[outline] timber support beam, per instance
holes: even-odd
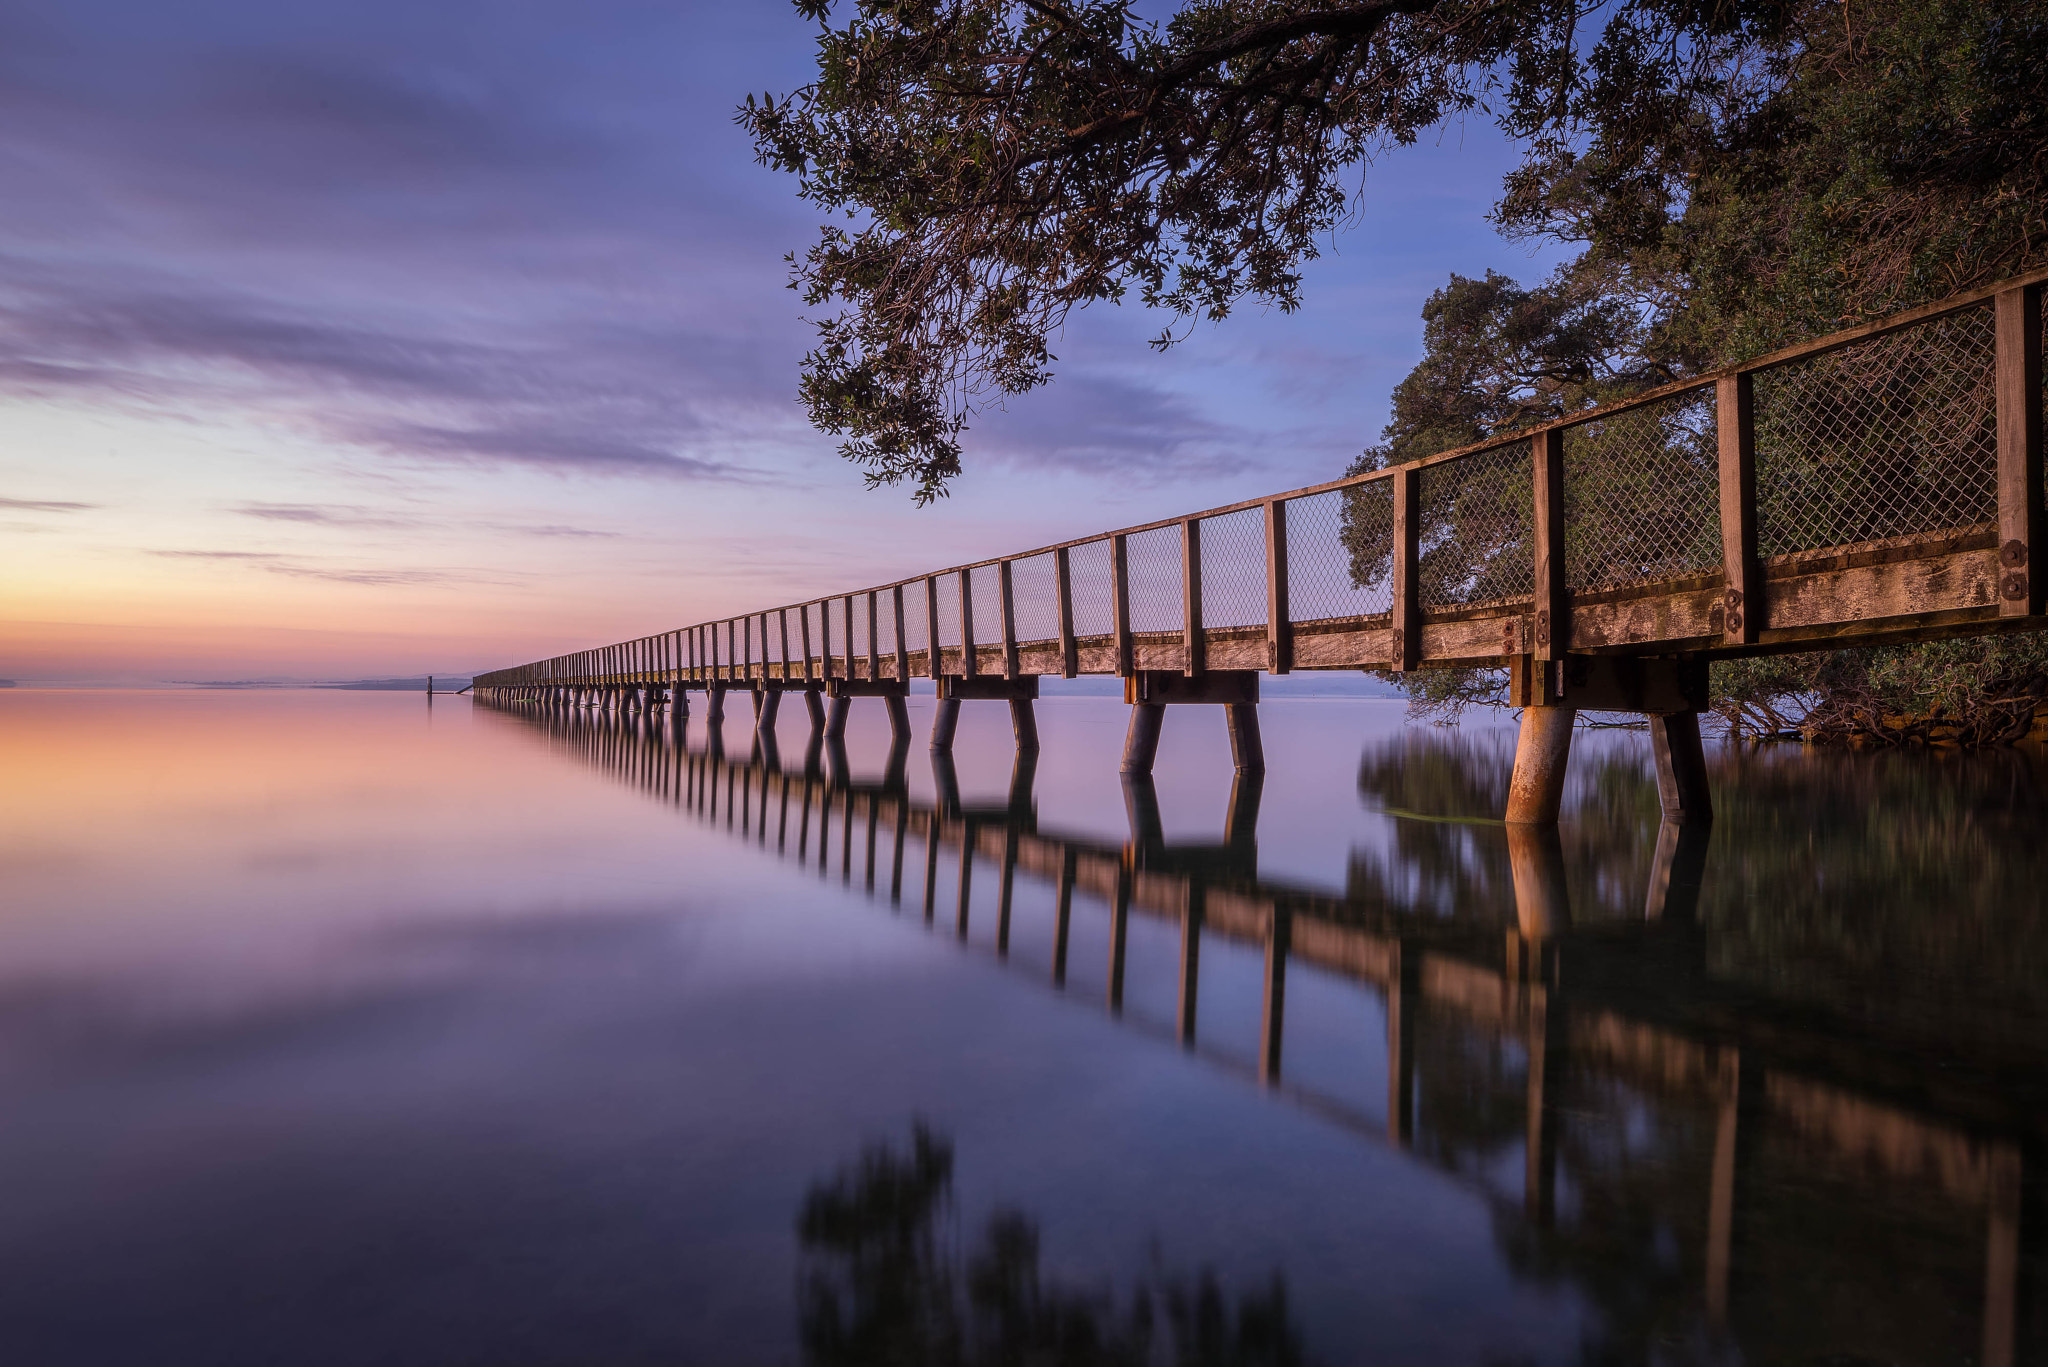
[[[1122,767],[1126,775],[1151,774],[1167,705],[1172,704],[1224,705],[1235,769],[1241,773],[1263,773],[1265,762],[1257,712],[1260,671],[1252,670],[1205,671],[1192,677],[1180,671],[1136,670],[1125,677],[1125,701],[1133,706]]]
[[[1039,695],[1038,675],[1022,674],[1011,677],[991,674],[957,675],[942,674],[935,680],[938,699],[930,746],[937,752],[950,752],[957,727],[959,704],[964,701],[1003,701],[1009,704],[1017,749],[1020,754],[1036,754],[1040,746],[1035,717],[1035,702]]]

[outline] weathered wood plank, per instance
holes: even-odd
[[[1556,659],[1569,647],[1571,619],[1567,604],[1564,485],[1563,430],[1555,429],[1538,434],[1530,443],[1533,468],[1533,595],[1536,659]]]
[[[1740,645],[1754,642],[1765,623],[1758,553],[1753,386],[1748,374],[1728,376],[1717,382],[1718,486],[1724,569],[1722,628],[1725,645]]]
[[[1419,472],[1411,466],[1397,471],[1393,479],[1392,642],[1390,668],[1399,673],[1415,668],[1419,659],[1420,615],[1418,573],[1419,547]]]
[[[2032,554],[2043,545],[2042,340],[2041,286],[2033,285],[2002,291],[1995,299],[1996,374],[1995,379],[1998,445],[1998,535],[2001,572],[1999,606],[2002,616],[2026,616],[2041,613],[2048,577],[2033,572]]]
[[[1271,499],[1264,506],[1264,525],[1266,546],[1268,671],[1276,675],[1289,673],[1292,665],[1292,630],[1290,621],[1288,544],[1287,539],[1287,505],[1284,499]]]
[[[1000,671],[1006,679],[1015,679],[1018,674],[1018,668],[1012,561],[1004,560],[998,566],[999,607],[1002,645]]]
[[[1061,674],[1069,679],[1079,673],[1074,620],[1070,551],[1062,548],[1054,552],[1060,657],[1062,663]]]
[[[1111,555],[1113,618],[1113,634],[1115,639],[1116,663],[1113,672],[1128,676],[1136,666],[1133,650],[1129,597],[1128,549],[1126,536],[1118,535],[1111,538]]]
[[[979,673],[979,652],[974,626],[970,570],[961,570],[958,575],[959,616],[962,645],[962,674],[970,677]]]

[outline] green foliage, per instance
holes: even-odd
[[[912,480],[920,503],[940,495],[960,468],[959,435],[978,400],[1030,391],[1051,376],[1050,338],[1072,307],[1133,297],[1173,316],[1154,344],[1170,346],[1194,318],[1222,319],[1244,298],[1290,310],[1300,303],[1301,269],[1344,218],[1365,165],[1454,113],[1482,109],[1553,156],[1609,92],[1641,77],[1638,32],[1690,49],[1773,42],[1784,10],[1775,0],[1618,0],[1592,15],[1571,0],[1191,0],[1163,24],[1139,18],[1120,0],[796,0],[799,12],[819,23],[818,79],[787,97],[750,98],[738,114],[764,164],[798,176],[801,195],[834,218],[794,268],[793,284],[820,316],[802,387],[814,424],[847,438],[841,452],[867,467],[871,485]]]
[[[1432,669],[1403,674],[1374,670],[1372,674],[1403,689],[1408,699],[1410,717],[1443,726],[1455,725],[1467,707],[1505,707],[1509,704],[1507,671],[1500,669],[1475,668],[1471,669]]]
[[[1561,115],[1509,119],[1531,154],[1509,178],[1495,219],[1508,234],[1581,243],[1582,254],[1538,286],[1456,277],[1425,306],[1425,358],[1395,392],[1391,423],[1350,472],[1380,469],[1581,410],[1872,316],[1986,283],[2048,260],[2048,12],[2028,0],[1955,0],[1891,7],[1812,1],[1784,6],[1777,21],[1677,41],[1656,16],[1629,10],[1607,25]],[[1991,741],[2015,731],[2040,647],[2024,642],[1969,642],[1716,665],[1716,711],[1737,731]],[[1571,429],[1567,557],[1576,581],[1607,582],[1718,565],[1708,523],[1713,455],[1704,426],[1666,411]],[[1988,441],[1989,413],[1932,403],[1909,424],[1875,402],[1831,411],[1838,425],[1857,412],[1861,475],[1910,505]],[[1802,545],[1891,535],[1876,502],[1827,498],[1838,477],[1791,430],[1768,442],[1775,463],[1758,475],[1770,522]],[[1355,582],[1383,583],[1389,566],[1367,496],[1347,507]],[[1648,537],[1604,526],[1595,545],[1572,513],[1573,483],[1634,510]],[[1781,374],[1773,383],[1910,387],[1909,374],[1939,357],[1894,354],[1881,375]],[[1409,676],[1419,712],[1442,719],[1474,682]],[[1886,714],[1946,719],[1934,732],[1884,723]],[[1760,402],[1759,431],[1782,418]],[[1445,514],[1462,545],[1462,509]],[[1630,432],[1630,422],[1663,424],[1663,431]],[[1691,546],[1673,528],[1698,528]]]

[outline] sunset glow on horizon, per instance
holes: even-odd
[[[787,6],[585,4],[284,7],[225,0],[169,8],[116,0],[10,6],[0,47],[0,172],[10,189],[0,264],[0,676],[34,684],[325,680],[478,671],[1335,477],[1384,422],[1389,392],[1420,353],[1420,304],[1452,271],[1540,276],[1553,262],[1500,242],[1483,221],[1510,155],[1482,121],[1370,169],[1363,215],[1310,270],[1303,313],[1240,316],[1159,357],[1142,345],[1159,323],[1133,307],[1080,315],[1061,340],[1054,384],[976,422],[954,497],[920,511],[902,490],[869,491],[796,403],[797,365],[810,335],[781,259],[816,230],[790,179],[757,167],[730,111],[750,91],[791,89],[807,80],[814,32]]]

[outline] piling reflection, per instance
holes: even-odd
[[[963,804],[948,756],[935,757],[935,803],[914,802],[897,752],[879,781],[856,780],[841,753],[784,768],[768,744],[742,764],[642,721],[520,712],[523,721],[663,800],[898,906],[921,903],[926,923],[966,940],[994,885],[994,953],[1067,989],[1078,921],[1106,921],[1106,1007],[1142,1030],[1158,1026],[1127,1013],[1133,930],[1141,919],[1179,933],[1168,1040],[1458,1178],[1489,1206],[1501,1255],[1524,1278],[1571,1288],[1598,1310],[1589,1360],[1798,1360],[1842,1353],[1889,1361],[2014,1363],[2042,1355],[2044,1272],[2038,1246],[2048,1052],[2039,999],[2048,964],[2038,760],[1946,765],[1937,757],[1721,756],[1715,825],[1660,825],[1654,782],[1636,756],[1589,757],[1561,828],[1531,833],[1495,823],[1508,761],[1482,741],[1415,733],[1363,757],[1360,793],[1395,819],[1385,848],[1356,854],[1341,896],[1262,876],[1255,831],[1262,794],[1257,778],[1242,778],[1217,841],[1168,842],[1149,778],[1127,779],[1128,839],[1118,845],[1048,831],[1032,798],[1035,757],[1022,757],[1002,804]],[[1290,971],[1340,981],[1384,1010],[1385,1103],[1379,1110],[1291,1079],[1286,1033]],[[1199,993],[1203,945],[1263,956],[1258,1040],[1228,1049],[1204,1036]],[[1038,884],[1055,910],[1049,962],[1012,956],[1011,919],[1020,879]]]

